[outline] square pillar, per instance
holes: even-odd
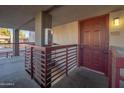
[[[52,16],[46,12],[43,11],[39,13],[35,16],[35,44],[40,46],[44,46],[45,44],[45,30],[47,29],[51,29],[52,27]]]
[[[46,40],[45,35],[46,31],[49,31],[47,30],[52,28],[52,16],[46,12],[42,11],[36,15],[35,18],[35,44],[39,46],[45,46],[45,38]],[[50,79],[45,82],[51,82],[51,79]],[[52,84],[48,84],[47,87],[50,87],[51,85]],[[47,76],[47,77],[51,77],[51,74],[50,74],[48,75]],[[48,64],[50,62],[49,60]],[[42,84],[41,87],[43,86]]]
[[[14,56],[19,56],[19,30],[18,29],[14,29],[13,32],[13,48]]]

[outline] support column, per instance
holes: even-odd
[[[45,44],[45,29],[51,29],[52,27],[52,16],[46,12],[43,12],[43,11],[39,13],[35,16],[35,44],[40,46],[44,46]]]
[[[14,45],[13,43],[13,48],[14,56],[19,56],[19,30],[18,29],[14,29],[13,32],[13,41]]]
[[[45,46],[45,31],[52,28],[52,16],[46,12],[41,11],[43,12],[38,13],[35,18],[35,44],[39,46]],[[48,80],[46,80],[46,85],[47,83],[48,85],[44,87],[51,87],[51,83],[48,84],[49,83],[47,82],[51,82],[51,78]],[[48,77],[51,77],[51,74],[47,75],[46,75],[45,79],[48,79]],[[49,61],[51,60],[47,61],[46,60],[46,64],[52,61]],[[44,69],[49,69],[50,66],[46,68]],[[51,71],[47,72],[46,73],[46,74],[50,72]],[[49,35],[48,38],[49,40]],[[42,84],[41,87],[43,86]],[[46,53],[48,53],[47,51]]]

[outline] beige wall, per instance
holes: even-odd
[[[109,24],[110,24],[109,27],[110,35],[109,33],[110,37],[110,43],[109,41],[110,47],[112,45],[113,46],[124,47],[124,10],[119,11],[110,13]],[[114,17],[115,18],[118,17],[119,17],[120,23],[120,25],[118,26],[114,26],[113,21]]]
[[[42,34],[41,36],[42,32],[41,34],[42,27],[41,23],[42,25],[41,21],[42,19],[42,15],[41,12],[39,13],[35,16],[35,44],[41,46],[39,45],[43,45],[41,44],[42,40],[41,41]]]
[[[124,47],[124,10],[120,10],[122,11],[111,12],[109,18],[109,33],[110,31],[109,36],[109,42],[110,46],[113,46]],[[60,26],[53,27],[54,34],[53,35],[53,42],[59,44],[77,44],[78,42],[78,22],[76,21],[74,22],[69,23],[62,25],[58,25]],[[117,17],[119,17],[120,23],[121,24],[117,27],[115,27],[113,23],[113,19]]]
[[[66,44],[77,44],[78,42],[78,22],[72,22],[70,23],[69,23],[62,25],[54,27],[53,28],[53,33],[54,31],[53,36],[53,42],[59,44],[63,45]]]

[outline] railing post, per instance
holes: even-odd
[[[8,58],[8,52],[6,52],[6,58]]]
[[[68,48],[66,48],[66,76],[68,76]]]
[[[81,63],[81,57],[80,53],[81,49],[81,45],[77,45],[77,59],[78,67],[82,66],[81,65],[80,61]]]
[[[25,47],[25,68],[26,66],[26,45]]]
[[[31,47],[31,77],[33,80],[33,47]]]
[[[108,66],[108,87],[111,88],[112,88],[112,51],[109,51]]]
[[[118,62],[119,58],[116,57],[115,70],[116,68],[115,73],[115,86],[113,87],[118,88],[119,88],[120,84],[120,81],[119,83],[120,79],[120,67],[118,67],[119,60]]]
[[[45,48],[45,88],[48,88],[51,87],[51,73],[49,73],[49,72],[52,72],[50,71],[48,72],[48,69],[50,66],[47,65],[48,62],[48,59],[50,59],[51,58],[51,54],[50,57],[47,56],[47,54],[50,54],[51,52],[50,49],[48,48],[47,47]],[[48,78],[50,79],[48,80]],[[49,76],[48,73],[49,73]],[[50,61],[49,61],[50,62]],[[50,77],[50,78],[49,77]]]
[[[77,64],[76,62],[77,67],[80,67],[79,63],[80,61],[80,56],[79,51],[81,50],[78,49],[78,45],[76,45],[76,56]]]

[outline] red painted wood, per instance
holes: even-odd
[[[120,74],[120,69],[123,68],[124,68],[124,57],[121,56],[116,49],[117,48],[111,48],[109,55],[109,59],[110,59],[108,67],[109,67],[109,69],[108,73],[109,71],[108,75],[109,79],[108,77],[109,81],[109,87],[115,88],[119,88],[120,86],[120,80],[124,80],[124,79]]]
[[[55,46],[43,47],[32,45],[27,45],[26,48],[28,49],[30,49],[25,51],[26,53],[24,54],[26,54],[25,58],[26,58],[25,62],[26,68],[26,72],[28,69],[28,71],[33,78],[34,79],[36,80],[38,84],[40,84],[41,87],[51,87],[51,85],[54,81],[58,80],[61,76],[66,74],[67,76],[69,73],[69,71],[75,67],[77,62],[77,45],[71,45]],[[64,50],[64,52],[60,52],[60,50]],[[61,54],[64,53],[65,53],[65,55]],[[54,65],[51,64],[55,63],[54,64]],[[33,52],[32,50],[33,47]],[[75,54],[74,52],[75,49]],[[33,76],[32,74],[33,72]],[[53,53],[54,52],[56,53]]]
[[[66,76],[68,76],[68,48],[66,48]]]
[[[80,28],[80,41],[79,41],[81,46],[80,51],[81,51],[80,56],[81,59],[80,60],[81,62],[80,63],[81,65],[89,68],[95,70],[102,72],[106,74],[107,74],[108,68],[108,51],[109,43],[108,45],[109,39],[108,35],[109,37],[108,24],[109,21],[108,18],[110,16],[106,15],[102,15],[104,16],[100,16],[93,18],[87,19],[79,22]]]
[[[31,52],[30,50],[31,54],[31,77],[32,79],[34,75],[33,70],[33,47],[31,47]]]

